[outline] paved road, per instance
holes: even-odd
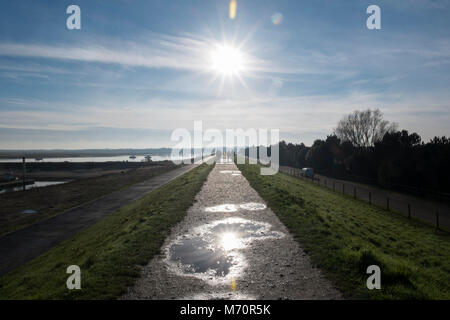
[[[221,161],[213,169],[183,221],[173,228],[171,234],[166,240],[159,255],[154,257],[141,271],[141,277],[121,299],[341,299],[341,295],[311,262],[309,257],[263,200],[240,173],[233,162]]]
[[[117,191],[93,201],[69,210],[59,215],[40,222],[21,230],[9,234],[0,238],[0,277],[19,266],[35,258],[61,242],[70,238],[80,231],[94,224],[120,208],[133,202],[141,198],[150,192],[192,169],[198,165],[194,164],[181,167],[162,174],[123,190]]]

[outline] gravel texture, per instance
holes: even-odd
[[[264,202],[243,176],[238,174],[238,170],[234,163],[223,163],[215,165],[201,191],[197,194],[195,203],[188,211],[183,221],[173,228],[171,233],[164,243],[160,255],[156,256],[143,268],[141,277],[121,299],[298,299],[342,299],[341,295],[311,262],[309,258],[272,211],[266,207]],[[216,261],[211,261],[211,272],[196,272],[195,268],[173,259],[173,249],[185,240],[202,240],[211,242],[210,250],[214,259],[223,254],[222,264],[225,260],[230,262],[229,274],[214,274],[214,270]],[[237,230],[238,239],[225,250],[221,247],[223,236],[214,227],[221,220],[225,222],[234,220],[243,225],[255,225],[251,231],[241,229]],[[199,259],[194,247],[186,252],[187,260],[192,253],[193,259],[202,262],[203,266],[212,259]],[[224,211],[207,209],[224,204],[229,204]],[[202,252],[208,251],[204,247]]]

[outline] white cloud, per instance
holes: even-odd
[[[278,128],[282,131],[301,135],[308,132],[318,132],[331,133],[337,122],[345,114],[358,110],[378,107],[384,112],[387,119],[399,123],[400,127],[423,134],[427,138],[433,135],[449,135],[448,123],[450,116],[442,116],[442,113],[448,114],[448,99],[428,96],[411,96],[406,99],[399,96],[386,103],[382,94],[370,94],[362,92],[355,92],[346,96],[333,96],[276,97],[258,96],[251,98],[188,100],[153,99],[125,104],[115,101],[92,102],[82,109],[66,105],[70,111],[1,111],[0,127],[61,130],[76,130],[93,127],[106,127],[128,129],[142,129],[171,130],[177,128],[191,129],[195,120],[203,120],[205,128],[215,128],[222,130],[229,128]],[[26,101],[18,100],[17,104],[26,104]],[[427,116],[422,115],[425,111]]]

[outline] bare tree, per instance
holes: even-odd
[[[368,109],[364,111],[356,111],[340,120],[336,129],[335,130],[335,134],[343,141],[350,141],[354,146],[363,147],[373,146],[375,142],[380,141],[387,132],[391,132],[397,130],[397,125],[388,121],[383,119],[383,115],[379,109],[372,110]]]

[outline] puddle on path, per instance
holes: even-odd
[[[239,175],[241,175],[241,172],[236,170],[221,170],[220,173],[223,174]]]
[[[228,159],[222,158],[221,158],[219,162],[221,164],[234,164],[234,160],[231,158],[226,158]]]
[[[262,203],[257,203],[251,202],[253,203],[245,203],[240,205],[240,209],[241,208],[245,210],[253,211],[262,210],[266,209],[266,205]]]
[[[187,296],[180,299],[182,300],[255,300],[258,298],[257,297],[253,295],[234,291],[236,292],[220,293],[202,293],[196,294],[192,296]]]
[[[253,211],[262,210],[266,209],[266,205],[262,203],[256,203],[252,202],[250,203],[244,203],[239,205],[233,204],[223,204],[215,206],[205,208],[206,213],[207,212],[222,212],[226,213],[239,211],[238,210],[239,208],[244,210]]]
[[[232,258],[227,256],[223,248],[218,248],[216,249],[211,247],[208,242],[198,237],[190,239],[185,239],[172,245],[170,249],[171,260],[178,262],[185,273],[207,273],[216,276],[223,276],[229,273],[230,268],[232,265]]]
[[[168,265],[170,270],[175,273],[180,275],[197,277],[212,284],[222,284],[231,283],[241,276],[247,264],[244,256],[239,250],[250,246],[251,242],[257,240],[278,239],[284,237],[283,233],[271,230],[271,225],[267,223],[239,218],[234,217],[212,222],[193,229],[190,233],[179,237],[169,244],[166,250],[166,257],[165,261]]]
[[[217,206],[209,207],[205,208],[205,211],[208,212],[235,212],[238,210],[238,206],[234,204],[222,204]]]

